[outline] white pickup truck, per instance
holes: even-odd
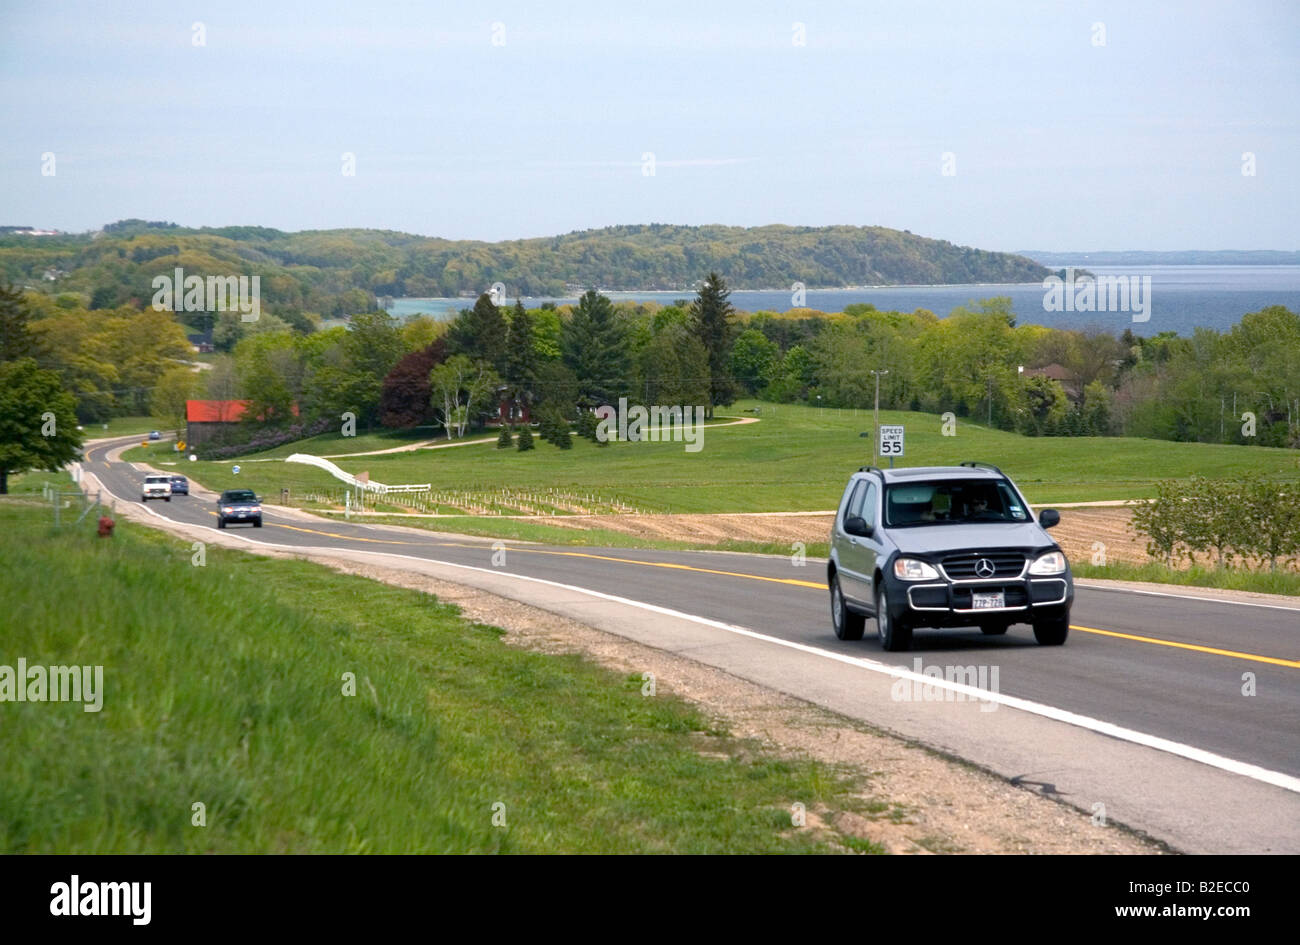
[[[169,502],[171,497],[171,489],[170,476],[165,474],[147,474],[143,483],[141,501],[146,502],[150,499],[161,498]]]

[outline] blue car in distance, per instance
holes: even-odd
[[[151,441],[156,441],[161,439],[161,435],[159,431],[151,431],[148,435],[148,439]]]
[[[171,491],[172,495],[188,495],[188,481],[186,477],[181,475],[170,475]]]

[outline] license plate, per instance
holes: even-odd
[[[982,609],[996,609],[1004,607],[1004,592],[989,592],[987,593],[973,593],[972,598],[972,607],[977,610]]]

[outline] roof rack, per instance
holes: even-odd
[[[871,472],[880,473],[883,480],[883,471],[877,467],[869,465],[860,467],[859,472]]]
[[[991,470],[1001,475],[1004,475],[1001,469],[993,464],[977,461],[962,461],[959,465],[964,467],[977,468],[983,468]]]

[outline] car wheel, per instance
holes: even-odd
[[[883,649],[890,651],[905,651],[909,649],[912,641],[912,628],[892,618],[889,613],[887,592],[882,582],[878,585],[876,593],[876,618],[878,634]]]
[[[259,518],[253,522],[255,528],[262,528],[262,520]]]
[[[1036,641],[1041,645],[1054,646],[1065,644],[1069,630],[1069,618],[1068,613],[1062,617],[1049,620],[1042,620],[1033,622],[1033,630]]]
[[[217,526],[219,529],[223,529],[227,526],[225,520],[219,517],[218,519]]]
[[[165,501],[170,502],[170,497],[165,497]]]
[[[981,631],[986,635],[1004,635],[1007,631],[1009,627],[1009,623],[1002,622],[996,623],[984,624],[980,626]]]
[[[865,616],[850,611],[843,597],[837,575],[833,575],[830,579],[830,588],[832,619],[835,633],[838,639],[845,640],[859,640],[863,637],[865,625]]]

